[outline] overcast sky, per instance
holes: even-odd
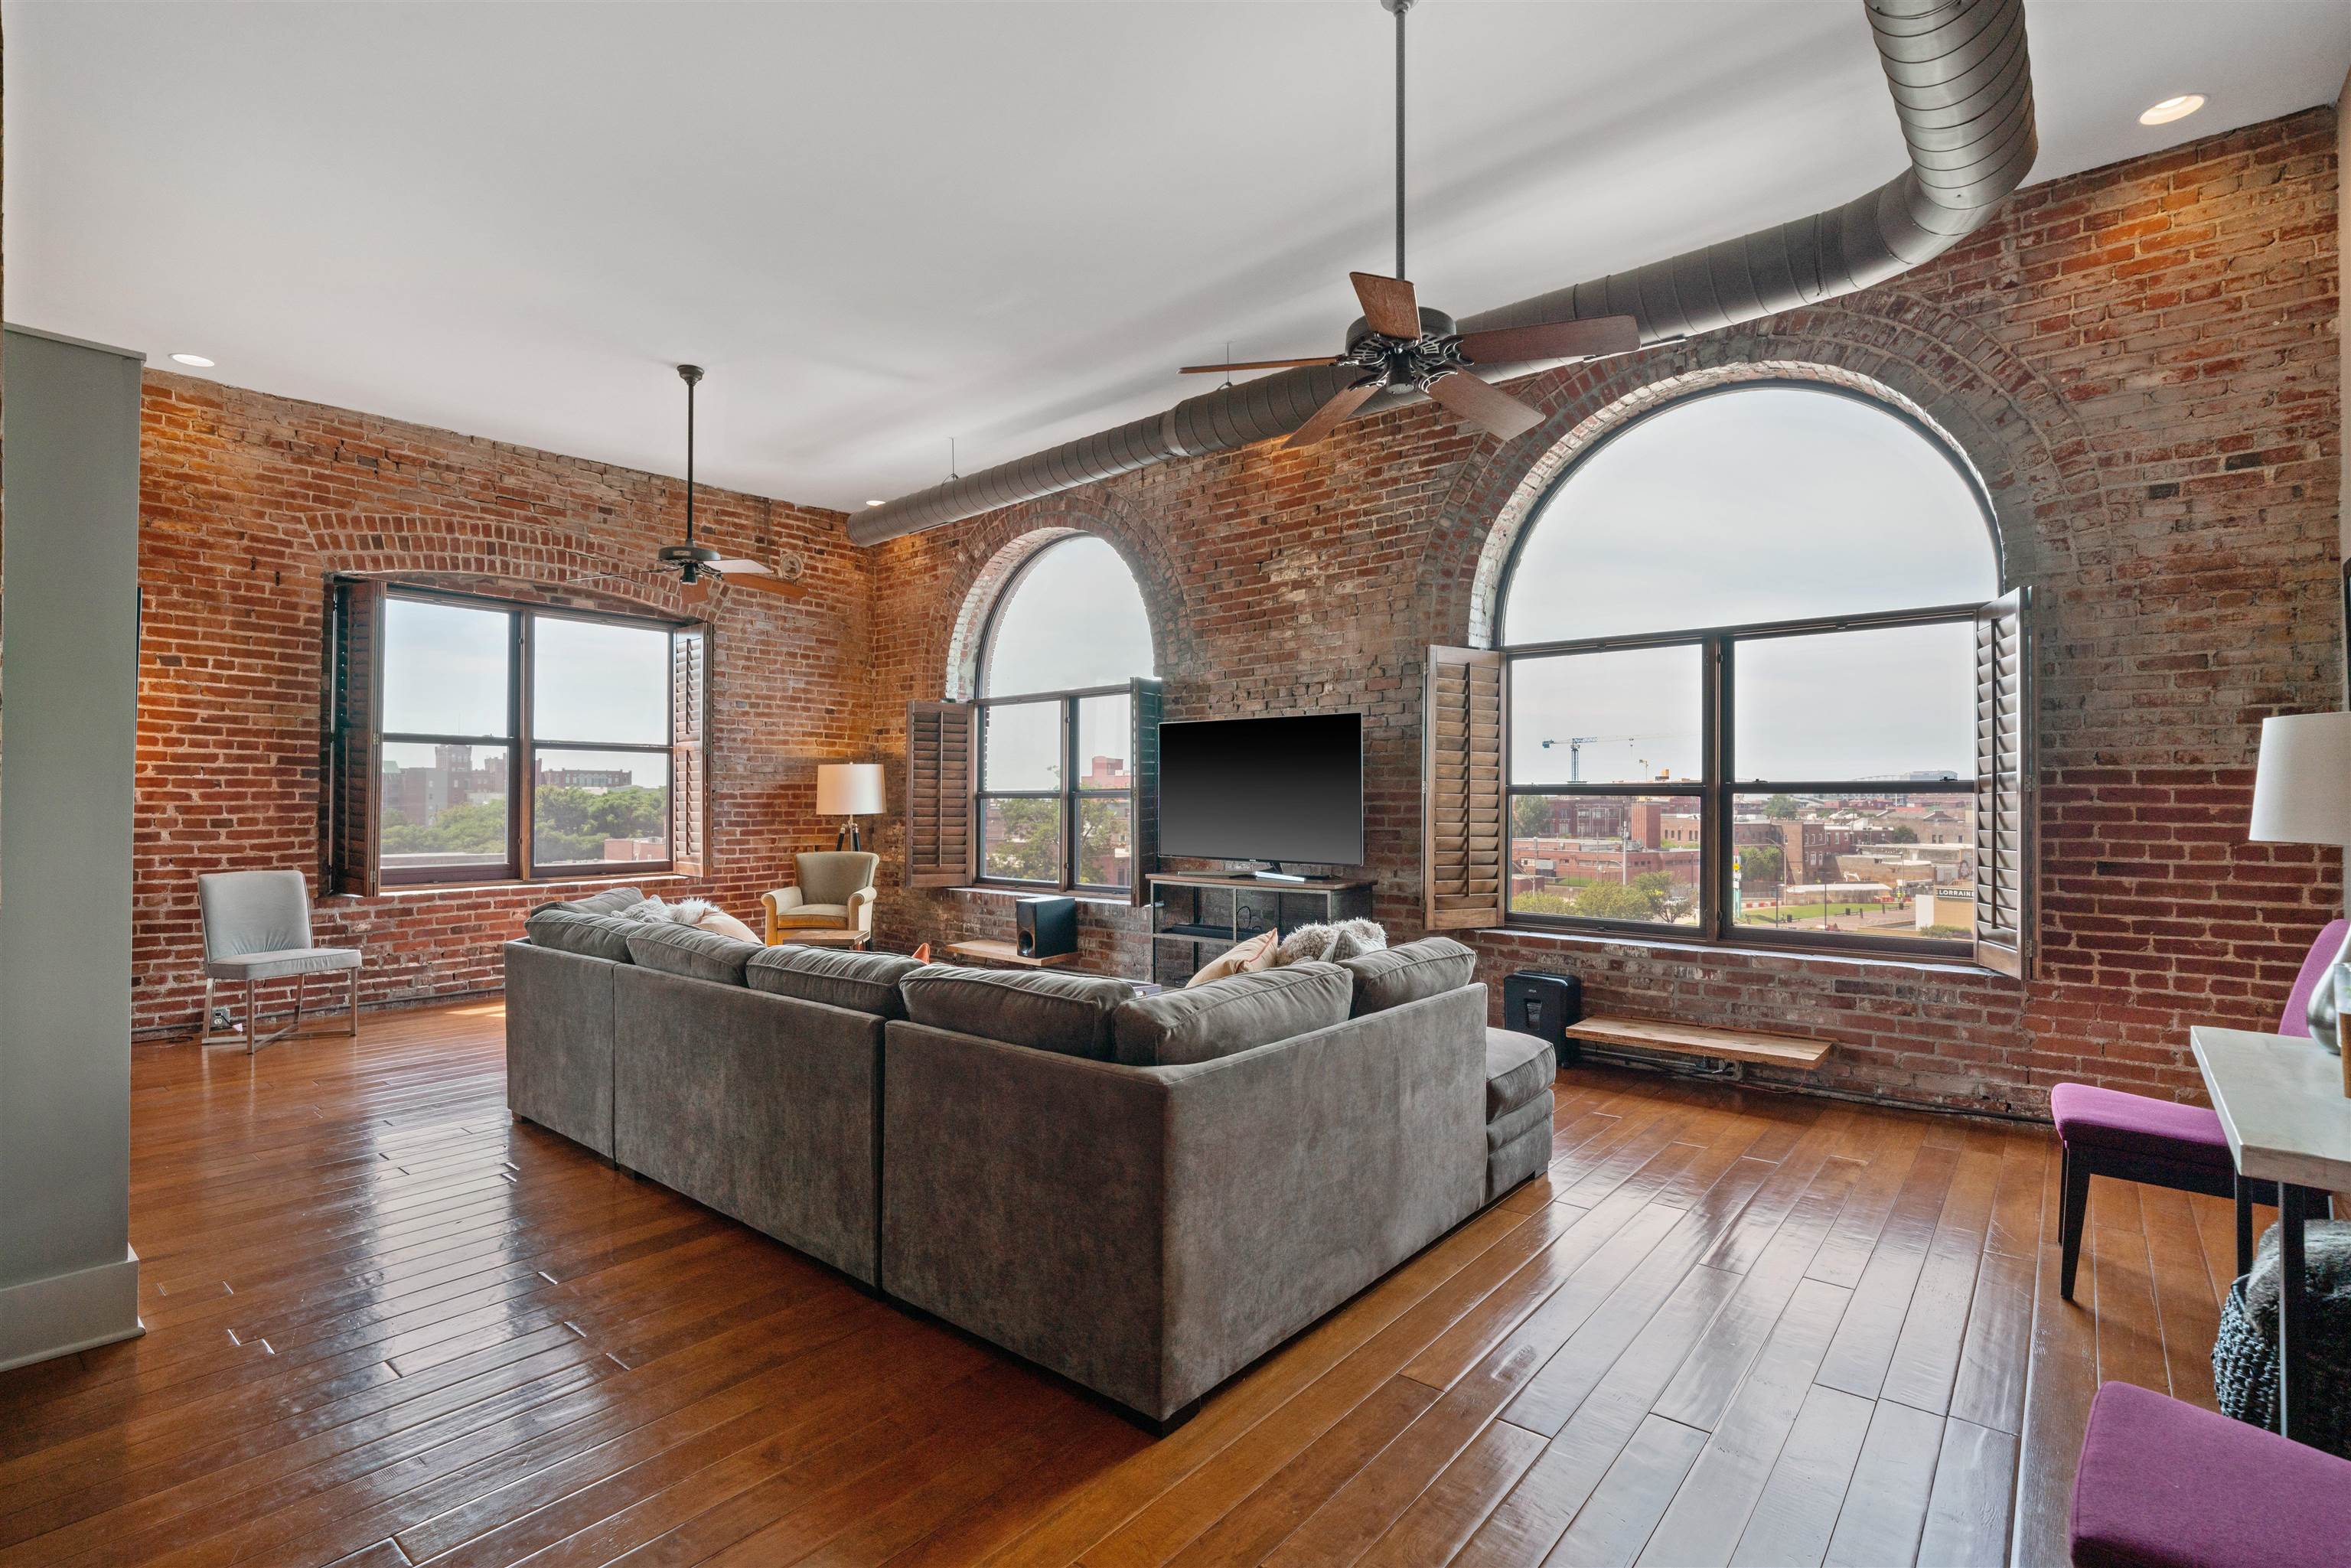
[[[511,733],[507,711],[508,622],[507,612],[393,597],[386,604],[383,729],[394,733],[501,736]],[[663,745],[668,740],[669,663],[666,632],[657,629],[619,626],[542,615],[536,619],[534,732],[549,739]]]
[[[1010,598],[999,608],[983,679],[982,695],[1002,695],[1106,685],[1156,673],[1146,613],[1135,580],[1115,549],[1096,536],[1078,535],[1047,547],[1019,575]]]
[[[1564,640],[1988,601],[1999,592],[1992,547],[1973,492],[1938,449],[1900,418],[1853,398],[1806,389],[1772,386],[1697,399],[1640,422],[1583,462],[1532,523],[1500,617],[1505,643]],[[1971,777],[1972,632],[1962,625],[1745,643],[1738,659],[1737,775],[1741,778],[1852,779],[1943,768]],[[1663,768],[1695,778],[1700,767],[1698,657],[1688,648],[1617,653],[1514,666],[1513,773],[1523,781],[1566,780],[1569,736],[1640,737],[1586,744],[1581,774],[1586,781],[1643,779]]]

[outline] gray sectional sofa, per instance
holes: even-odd
[[[1207,1392],[1549,1163],[1552,1061],[1541,1041],[1490,1029],[1468,949],[1438,938],[1332,964],[1304,964],[1142,998],[1126,981],[1062,973],[965,970],[886,955],[754,944],[619,917],[633,889],[538,911],[507,953],[512,1111],[820,1260],[893,1300],[946,1320],[1093,1389],[1164,1431],[1186,1417]]]

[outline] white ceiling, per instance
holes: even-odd
[[[1186,361],[1333,350],[1353,307],[1343,273],[1389,268],[1390,20],[1371,0],[1046,4],[162,5],[14,0],[5,5],[7,319],[148,351],[208,354],[221,381],[665,473],[683,467],[678,360],[705,364],[699,473],[716,484],[845,509],[944,478],[950,435],[965,472],[1164,407],[1207,383],[1173,372]],[[1426,0],[1413,14],[1413,275],[1426,302],[1463,314],[1842,201],[1902,168],[1898,134],[1860,6],[1849,0],[1662,4],[1657,0]],[[2351,6],[2339,0],[2031,0],[2042,180],[2333,99],[2351,62]],[[2207,94],[2205,110],[2171,127],[2141,128],[2138,110],[2183,90]]]

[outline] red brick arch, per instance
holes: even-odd
[[[1792,312],[1706,339],[1548,373],[1515,390],[1549,414],[1535,431],[1515,442],[1485,447],[1452,485],[1418,568],[1430,641],[1477,646],[1490,643],[1504,566],[1538,502],[1567,465],[1624,423],[1672,400],[1713,388],[1771,380],[1802,380],[1840,386],[1878,400],[1923,422],[1973,468],[1992,506],[2004,581],[2041,584],[2063,573],[2069,560],[2103,552],[2107,519],[2094,455],[2073,411],[2040,377],[1970,322],[1899,295]]]
[[[1173,585],[1179,580],[1162,559],[1163,539],[1110,497],[1081,495],[1049,498],[993,516],[959,548],[959,580],[954,589],[956,610],[939,656],[946,698],[967,701],[977,695],[981,643],[995,608],[1020,569],[1047,547],[1082,533],[1101,538],[1117,551],[1141,591],[1152,639],[1155,670],[1167,674],[1177,610]]]

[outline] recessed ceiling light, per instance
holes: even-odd
[[[2205,97],[2199,94],[2184,94],[2168,98],[2151,106],[2138,117],[2141,124],[2153,126],[2173,122],[2194,113],[2205,104]]]
[[[197,368],[214,368],[215,361],[197,354],[174,352],[168,356],[174,361],[180,364]]]
[[[866,505],[870,507],[880,507],[886,504],[884,500],[876,498],[867,500]]]

